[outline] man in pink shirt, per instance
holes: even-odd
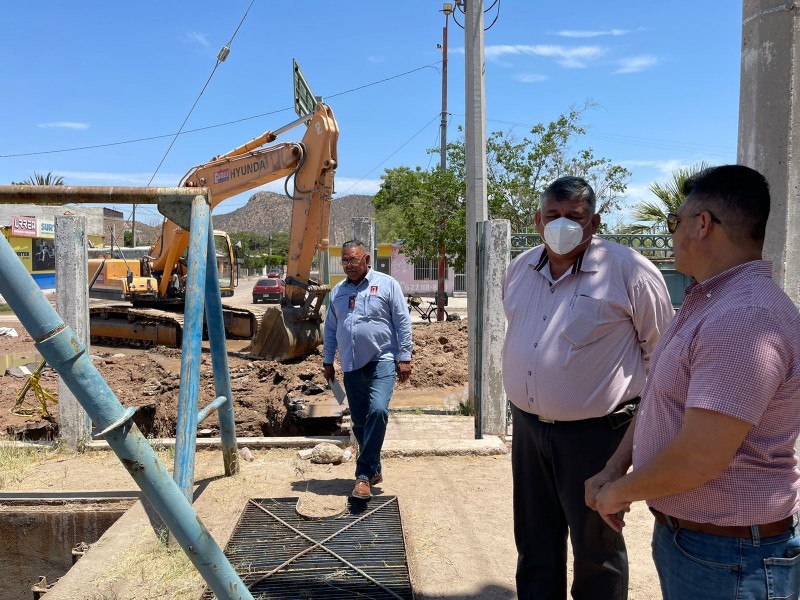
[[[732,165],[707,169],[685,183],[686,201],[667,221],[673,240],[676,269],[693,277],[683,305],[653,353],[649,378],[636,420],[603,470],[586,482],[586,500],[616,532],[624,526],[623,515],[633,501],[646,500],[656,518],[652,547],[664,599],[797,599],[800,592],[800,540],[797,515],[800,508],[800,477],[794,448],[800,429],[800,314],[790,299],[771,279],[771,265],[761,259],[770,202],[768,184],[761,174],[744,166]]]

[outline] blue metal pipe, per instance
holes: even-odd
[[[205,407],[198,412],[197,419],[198,424],[202,423],[211,414],[215,411],[223,404],[229,400],[226,396],[219,396]]]
[[[216,250],[212,225],[209,230],[208,239],[205,298],[206,304],[206,319],[209,338],[216,395],[225,397],[229,400],[218,408],[218,413],[225,476],[234,475],[239,471],[236,433],[228,357],[226,343],[218,274],[216,260]]]
[[[203,196],[196,196],[192,202],[187,261],[187,280],[185,293],[184,320],[185,327],[182,343],[182,355],[179,396],[176,429],[175,459],[173,477],[189,502],[193,499],[194,478],[201,351],[204,307],[203,298],[206,282],[206,274],[210,212],[208,200]]]
[[[91,361],[86,350],[73,330],[66,325],[44,296],[5,238],[0,235],[0,292],[33,339],[40,354],[59,374],[100,431],[105,431],[106,440],[217,597],[232,600],[253,600],[251,594],[199,518],[184,494],[130,418],[132,411],[126,411]]]

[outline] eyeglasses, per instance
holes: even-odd
[[[351,266],[349,267],[354,267],[358,266],[366,255],[365,255],[360,258],[352,258],[348,260],[342,260],[340,264],[344,267]]]
[[[669,233],[673,234],[676,230],[682,219],[675,213],[669,213],[666,220],[667,228]],[[717,224],[721,224],[723,223],[710,212],[712,211],[705,210],[697,213],[691,216],[694,217],[699,216],[703,212],[707,212],[710,216],[713,222]]]

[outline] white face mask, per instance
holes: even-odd
[[[562,217],[549,221],[545,227],[543,235],[544,239],[550,250],[557,254],[562,255],[567,254],[576,248],[581,242],[583,238],[583,231],[592,221],[583,226],[572,220]]]

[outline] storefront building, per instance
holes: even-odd
[[[103,245],[103,235],[109,209],[76,207],[45,207],[33,205],[5,205],[0,212],[0,229],[14,251],[40,288],[44,290],[53,290],[56,286],[55,257],[55,216],[66,210],[78,215],[86,217],[87,229],[87,240],[90,245]],[[115,215],[123,216],[117,211],[109,211]]]

